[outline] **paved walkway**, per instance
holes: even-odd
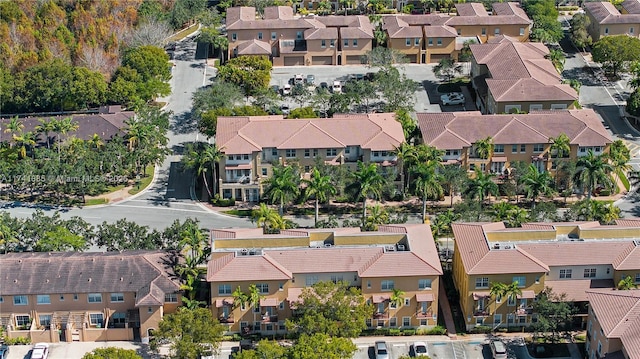
[[[453,317],[449,301],[446,295],[446,292],[443,285],[440,285],[439,288],[438,302],[441,310],[449,338],[453,339],[457,339],[457,334]]]

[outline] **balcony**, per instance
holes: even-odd
[[[516,315],[518,316],[522,316],[531,315],[533,312],[533,307],[531,306],[527,306],[529,307],[521,307],[516,310]]]
[[[490,315],[490,314],[489,310],[485,308],[486,309],[476,309],[473,316],[476,317],[485,317]]]
[[[373,316],[374,319],[388,319],[389,317],[389,313],[387,312],[375,312]]]
[[[418,311],[416,314],[416,318],[421,319],[425,319],[434,317],[433,316],[433,312],[431,311],[422,312],[424,311]]]
[[[222,315],[219,318],[219,322],[222,323],[234,323],[235,321],[233,316],[229,315],[226,316]]]
[[[264,323],[277,323],[278,321],[278,316],[276,315],[263,315],[262,318],[261,322]]]

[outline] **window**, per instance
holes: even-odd
[[[404,304],[405,306],[409,306],[411,301],[411,299],[409,298],[404,298]]]
[[[514,276],[512,282],[516,282],[518,283],[518,287],[526,287],[526,277],[524,276]]]
[[[16,325],[19,327],[29,326],[31,323],[30,317],[27,315],[16,315]]]
[[[332,275],[331,277],[331,281],[334,283],[336,283],[344,281],[344,279],[342,275]]]
[[[261,168],[261,172],[262,176],[267,176],[268,172],[267,168],[265,167],[263,168]]]
[[[102,301],[101,293],[89,293],[88,296],[88,302],[91,303],[101,303]]]
[[[64,301],[64,295],[60,295],[59,299],[60,301]]]
[[[91,313],[89,314],[90,318],[90,323],[91,325],[100,326],[100,328],[103,324],[103,314],[101,313]]]
[[[344,47],[349,47],[349,39],[344,39],[343,44]]]
[[[285,305],[284,301],[283,301],[279,303],[279,310],[284,310],[285,306]]]
[[[481,35],[486,35],[486,28],[482,28],[481,31]]]
[[[357,47],[358,46],[358,42],[357,39],[353,39],[352,44],[353,47]]]
[[[111,293],[110,296],[110,301],[113,302],[124,302],[124,294],[122,293]]]
[[[414,44],[415,46],[419,46],[420,44],[420,38],[414,38]]]
[[[330,39],[330,46],[331,48],[335,47],[335,41],[334,39]]]
[[[410,317],[403,317],[402,320],[402,326],[407,327],[409,327],[411,324]]]
[[[487,277],[482,277],[480,278],[476,278],[475,283],[475,287],[478,288],[488,288],[489,286],[489,278]]]
[[[0,303],[4,303],[4,297],[0,296]]]
[[[572,278],[572,270],[570,269],[561,269],[559,272],[559,278],[563,279],[567,279]]]
[[[296,150],[294,149],[286,149],[285,151],[285,155],[287,158],[291,158],[296,157]]]
[[[494,153],[500,153],[500,154],[504,153],[504,145],[499,144],[495,144],[497,145],[494,145]]]
[[[458,156],[459,154],[459,150],[446,150],[445,152],[445,156]]]
[[[526,146],[525,144],[521,144],[520,147],[520,152],[524,153],[525,151],[526,153]]]
[[[49,327],[51,324],[52,315],[48,314],[42,314],[44,315],[39,315],[39,321],[40,325],[45,327]]]
[[[177,293],[166,293],[165,296],[164,302],[167,303],[176,303],[178,302],[178,298]]]
[[[640,273],[636,273],[635,278],[635,283],[640,283]]]
[[[432,38],[428,38],[428,46],[433,46],[433,40]]]
[[[482,317],[476,317],[476,325],[478,326],[482,326],[484,323],[484,318]]]
[[[318,149],[313,149],[313,157],[317,157],[318,155]]]
[[[276,148],[272,148],[272,156],[278,156],[278,150]]]
[[[372,325],[372,320],[371,318],[367,318],[365,322],[367,327],[371,327]]]
[[[397,309],[397,303],[393,301],[390,301],[389,306],[392,309]]]
[[[260,307],[259,303],[257,304],[255,304],[253,310],[254,308],[253,312],[256,313],[260,313]]]
[[[513,144],[511,149],[511,153],[517,153],[518,151],[518,146],[517,144]]]
[[[112,314],[110,319],[111,319],[112,324],[117,327],[124,327],[124,326],[126,322],[126,313],[123,313],[117,312]]]
[[[494,35],[500,35],[500,28],[495,28],[494,31]]]
[[[584,278],[595,278],[596,276],[596,268],[586,268],[588,269],[584,269]]]
[[[629,32],[630,34],[634,34],[634,28],[632,27],[630,27]]]
[[[326,48],[326,40],[322,39],[324,40],[321,40],[321,48]]]
[[[302,40],[303,39],[303,35],[302,31],[297,31],[296,35],[296,39],[298,40]]]
[[[431,279],[419,279],[419,289],[422,290],[427,289],[431,289],[432,281]]]
[[[248,161],[249,159],[249,154],[244,154],[242,155],[243,159],[243,160]]]
[[[263,34],[262,32],[258,32],[258,40],[262,40],[263,38]]]
[[[275,32],[271,32],[271,40],[276,40],[277,38],[277,33]]]
[[[305,284],[307,286],[311,286],[319,282],[319,279],[317,275],[306,275],[306,279]]]
[[[311,169],[311,166],[307,165],[305,165],[304,168],[305,173],[309,173]]]
[[[309,158],[310,156],[310,149],[305,149],[304,152],[304,156],[305,158]]]
[[[222,285],[218,285],[218,291],[219,295],[231,294],[232,293],[231,286],[230,284],[220,284]]]
[[[533,152],[535,153],[539,153],[544,151],[544,145],[542,144],[534,144],[533,148]]]
[[[370,289],[371,287],[371,281],[369,280],[367,280],[367,288]]]
[[[437,38],[437,45],[440,46],[442,45],[442,40],[441,38]]]
[[[329,149],[326,149],[326,157],[336,156],[337,154],[337,149],[333,148]]]
[[[268,284],[266,283],[257,283],[256,286],[261,294],[268,294],[269,292]]]
[[[397,319],[396,317],[392,317],[391,319],[390,317],[390,327],[396,327],[397,325]]]
[[[236,33],[232,33],[231,35],[232,41],[236,41],[237,39],[237,35]]]
[[[411,46],[411,44],[412,42],[410,38],[406,38],[405,41],[406,46]]]
[[[525,29],[526,28],[522,27],[519,29],[519,35],[522,36],[525,34]]]
[[[13,304],[16,305],[26,305],[28,304],[28,300],[27,296],[23,295],[19,295],[17,296],[13,296]]]
[[[461,36],[461,29],[458,28],[457,31],[457,35],[460,36]]]
[[[390,291],[394,289],[394,281],[392,280],[382,280],[381,283],[381,290],[386,291]]]
[[[509,313],[507,316],[507,323],[509,324],[513,324],[514,322],[514,315],[513,313]]]
[[[284,283],[279,283],[279,287],[278,289],[279,291],[283,291],[284,287]]]
[[[496,297],[496,303],[501,303],[502,301],[502,294],[497,294]]]
[[[501,324],[502,320],[502,314],[494,314],[494,325],[498,325]]]
[[[51,304],[50,297],[50,295],[37,295],[37,304]]]
[[[605,27],[604,32],[605,35],[608,35],[609,33],[609,28],[607,27]]]
[[[74,294],[73,297],[74,301],[77,301],[78,299],[78,294]]]

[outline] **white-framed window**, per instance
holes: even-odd
[[[345,47],[349,47],[349,39],[344,39],[343,42],[343,46]]]
[[[308,286],[312,286],[320,281],[317,275],[311,275],[307,274],[305,280],[305,285]]]
[[[262,32],[258,32],[258,40],[262,40],[263,38],[263,34]]]
[[[279,291],[283,291],[284,289],[284,283],[280,282],[282,283],[279,283],[279,287],[278,289]]]
[[[0,303],[4,303],[4,297],[2,296],[0,296]]]
[[[309,158],[310,157],[310,153],[311,153],[310,149],[305,149],[304,152],[304,156],[305,158]]]
[[[496,303],[501,303],[502,301],[502,294],[497,294],[496,297]]]
[[[442,44],[442,38],[437,38],[437,46],[441,46]]]
[[[77,294],[73,294],[73,300],[76,301],[78,300],[78,294],[76,293]]]
[[[519,35],[522,36],[525,34],[525,29],[524,27],[520,27],[519,31]]]
[[[487,277],[479,277],[481,278],[476,278],[475,283],[475,288],[488,288],[489,286],[489,278]]]
[[[16,325],[19,327],[29,326],[31,323],[31,319],[29,315],[16,315],[15,317],[16,321]]]
[[[231,285],[229,284],[222,284],[218,285],[218,294],[221,295],[231,294],[232,292]]]
[[[288,158],[292,158],[296,157],[296,150],[294,149],[286,149],[285,152],[285,156]]]
[[[271,40],[276,40],[277,38],[277,33],[275,32],[271,32]]]
[[[541,110],[543,109],[543,105],[541,104],[530,104],[529,108],[529,112],[534,111]]]
[[[630,27],[629,32],[630,34],[634,34],[634,27]]]
[[[50,295],[37,295],[37,303],[38,305],[47,304],[51,304]]]
[[[91,313],[89,314],[90,324],[96,326],[102,326],[104,321],[103,314],[101,313]]]
[[[390,327],[396,327],[397,325],[397,319],[396,317],[392,317],[391,319],[390,317]]]
[[[572,269],[561,269],[559,272],[559,278],[563,279],[567,279],[572,278]]]
[[[113,325],[116,326],[121,327],[125,325],[126,323],[126,313],[122,312],[116,312],[112,314],[110,318]]]
[[[402,326],[405,327],[409,327],[411,324],[411,317],[408,317],[406,316],[402,318]]]
[[[476,317],[476,325],[478,326],[482,326],[484,323],[484,317]]]
[[[28,297],[25,295],[15,295],[17,296],[13,296],[13,304],[16,305],[28,305]]]
[[[390,291],[394,289],[394,280],[382,280],[381,283],[381,290],[386,291]]]
[[[514,295],[509,295],[507,299],[507,305],[510,306],[515,306],[516,304],[516,296]]]
[[[110,301],[113,302],[124,302],[124,294],[122,293],[111,293],[110,296]]]
[[[409,306],[411,302],[411,299],[409,298],[404,298],[404,304],[405,306]]]
[[[268,174],[268,169],[266,167],[262,167],[264,168],[261,168],[261,172],[262,176],[267,176]]]
[[[500,28],[495,28],[494,31],[494,35],[500,35]]]
[[[521,287],[526,287],[526,277],[524,276],[514,276],[512,282],[516,282],[518,283],[518,287],[523,288]]]
[[[456,29],[457,31],[457,35],[459,36],[463,35],[460,33],[462,33],[460,28]]]
[[[296,39],[298,40],[302,40],[303,39],[303,35],[302,31],[297,31],[296,35]]]
[[[635,278],[634,282],[636,283],[640,283],[640,272],[635,274]]]
[[[164,302],[167,303],[177,303],[178,301],[178,297],[177,293],[166,293],[165,295]]]
[[[430,289],[431,289],[432,284],[432,280],[430,279],[419,279],[419,283],[418,284],[419,290]]]
[[[352,45],[353,47],[357,47],[358,45],[358,41],[357,39],[353,39],[352,41]]]
[[[257,283],[256,286],[261,294],[268,294],[269,292],[269,290],[268,283]]]
[[[237,39],[237,33],[232,33],[231,36],[232,41],[236,41]]]
[[[65,297],[64,299],[64,295],[60,295],[59,298],[60,301],[64,301]]]
[[[428,38],[428,46],[433,46],[433,40],[432,38]]]
[[[534,144],[533,147],[533,152],[535,153],[539,153],[544,151],[544,144]]]
[[[494,145],[494,153],[498,153],[503,154],[504,152],[504,145],[502,144],[498,144]]]
[[[526,152],[526,144],[521,144],[520,147],[520,152],[522,153]]]
[[[411,44],[412,42],[410,38],[406,38],[405,41],[406,46],[411,46]]]
[[[513,324],[514,322],[514,317],[515,317],[513,313],[509,313],[508,315],[507,313],[507,323],[509,324]]]
[[[605,35],[608,35],[609,33],[609,28],[607,27],[605,27],[604,32]]]
[[[420,38],[414,38],[414,44],[415,46],[419,46],[420,44]]]
[[[365,322],[365,323],[367,327],[371,327],[372,325],[372,320],[371,318],[367,318]]]
[[[395,301],[391,301],[389,304],[389,307],[392,309],[397,309],[398,306],[396,302]]]
[[[322,39],[324,40],[321,40],[321,48],[326,48],[326,40]]]
[[[517,144],[513,144],[511,149],[511,153],[518,153],[518,146]]]
[[[285,302],[283,301],[282,300],[279,304],[279,310],[284,310],[285,306]]]
[[[494,317],[494,326],[502,323],[502,314],[494,314],[493,319]]]
[[[486,28],[481,28],[481,35],[484,35],[482,36],[486,35]]]
[[[331,275],[331,280],[332,282],[337,284],[339,282],[345,281],[343,275]]]
[[[49,327],[51,324],[52,315],[50,314],[40,314],[38,320],[39,318],[39,323],[40,325],[45,327]]]
[[[371,281],[369,280],[367,280],[367,288],[370,289],[371,287]]]
[[[329,148],[331,149],[326,149],[326,157],[330,157],[338,155],[337,154],[337,149],[335,148]]]
[[[586,268],[588,269],[584,269],[584,278],[595,278],[596,276],[596,268]]]
[[[334,48],[335,46],[335,39],[330,39],[330,48]]]
[[[102,297],[101,293],[89,293],[88,296],[88,302],[91,303],[101,303],[102,301]]]

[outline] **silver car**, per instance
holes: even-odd
[[[375,359],[388,359],[390,358],[386,342],[382,341],[376,341],[374,346],[375,352]]]

